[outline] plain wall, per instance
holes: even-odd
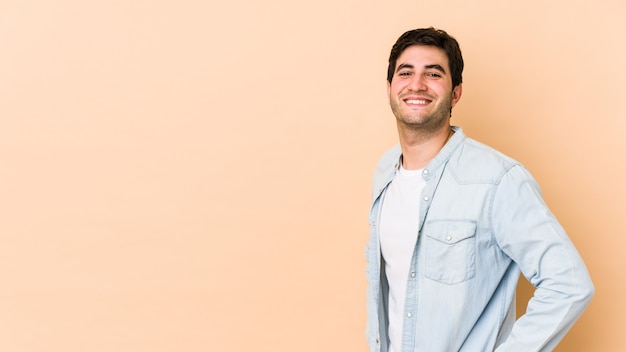
[[[432,25],[446,30],[460,41],[466,64],[463,96],[451,119],[470,136],[495,147],[526,164],[541,185],[546,200],[585,259],[597,289],[592,303],[557,351],[623,351],[626,345],[624,253],[626,226],[623,203],[626,196],[623,134],[626,118],[624,103],[626,7],[622,1],[401,1],[193,1],[18,0],[0,1],[0,350],[17,352],[62,351],[365,351],[365,256],[371,175],[378,157],[396,141],[395,123],[385,98],[386,61],[391,45],[404,30]],[[531,289],[524,283],[519,290],[520,298],[527,299]]]

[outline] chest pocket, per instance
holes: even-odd
[[[469,221],[451,221],[434,221],[430,223],[426,223],[423,230],[424,238],[424,273],[427,278],[447,284],[456,284],[473,278],[475,273],[476,249],[476,223]]]

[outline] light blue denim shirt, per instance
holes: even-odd
[[[552,351],[588,304],[594,292],[594,288],[582,259],[562,228],[543,200],[538,186],[528,171],[519,163],[491,148],[466,137],[460,127],[453,127],[455,133],[434,159],[422,170],[426,185],[421,196],[420,229],[413,255],[407,283],[401,352],[415,352]],[[368,287],[367,292],[367,340],[372,352],[386,352],[388,347],[387,326],[387,284],[380,250],[379,223],[381,206],[387,187],[397,172],[401,155],[400,147],[396,146],[383,156],[376,169],[373,186],[373,200],[369,217],[370,237],[366,250]],[[515,293],[520,271],[536,289],[524,315],[515,321]]]

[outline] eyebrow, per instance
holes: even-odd
[[[446,72],[442,66],[438,64],[432,64],[428,65],[425,65],[424,68],[429,69],[434,69],[439,71],[445,74]],[[406,68],[407,69],[413,69],[414,67],[414,65],[404,63],[406,64],[401,64],[397,67],[396,72]]]
[[[430,65],[426,65],[425,68],[428,69],[434,69],[439,71],[445,74],[446,72],[442,66],[438,64],[432,64]]]
[[[401,70],[406,68],[411,69],[415,68],[414,67],[413,65],[409,64],[401,64],[397,67],[396,72],[397,72]]]

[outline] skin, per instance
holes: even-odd
[[[443,50],[433,46],[415,45],[409,47],[398,57],[394,74],[391,83],[387,82],[387,90],[389,102],[396,119],[400,143],[403,155],[403,167],[408,170],[415,170],[423,168],[437,154],[453,133],[450,127],[450,111],[460,99],[462,92],[462,84],[452,87],[448,58]]]

